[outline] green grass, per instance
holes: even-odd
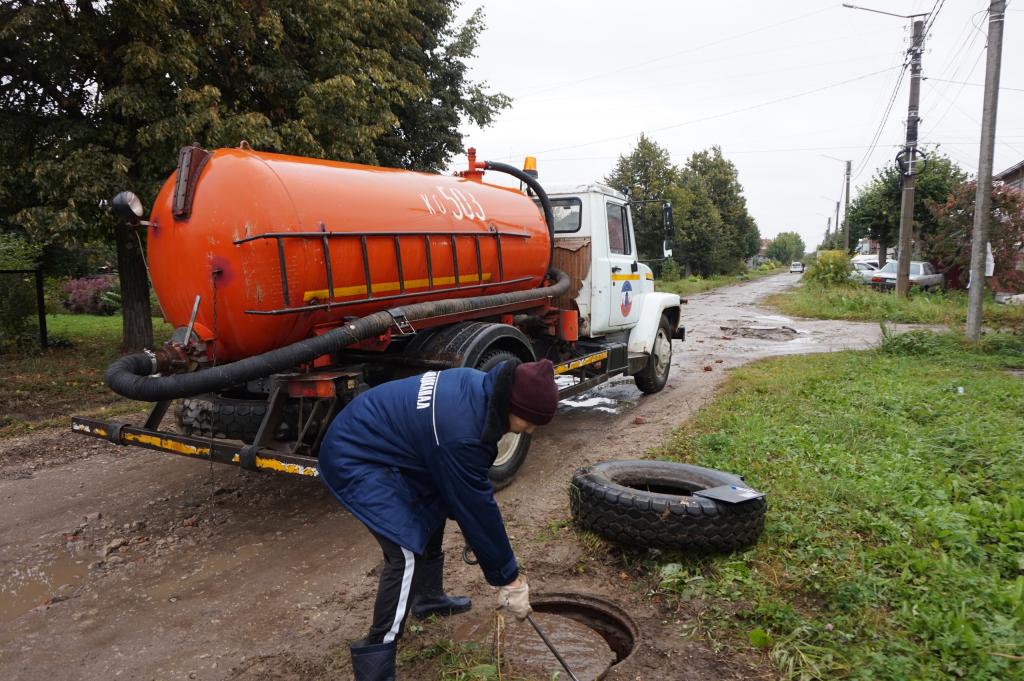
[[[764,302],[788,315],[803,317],[868,321],[890,321],[900,323],[943,324],[965,324],[967,312],[967,296],[965,292],[953,291],[928,293],[914,292],[906,299],[899,299],[894,292],[877,291],[865,285],[850,284],[845,286],[825,287],[808,283],[785,293],[769,296]],[[984,302],[983,318],[986,325],[994,328],[1017,327],[1024,325],[1024,306],[1018,306],[997,304],[990,298]]]
[[[755,270],[735,275],[715,275],[711,277],[703,277],[693,276],[673,281],[655,280],[656,291],[675,293],[681,296],[691,295],[714,289],[737,284],[786,271],[783,267],[765,271]]]
[[[0,437],[21,434],[37,428],[66,424],[71,415],[116,415],[139,411],[140,403],[124,399],[112,393],[103,381],[104,370],[118,356],[121,343],[121,316],[47,315],[47,329],[51,346],[46,352],[36,351],[0,355],[4,379],[0,384]],[[159,319],[153,319],[154,335],[158,342],[170,336],[171,327]]]
[[[737,370],[719,398],[674,436],[663,457],[739,473],[769,496],[767,527],[758,545],[743,553],[716,557],[673,556],[655,564],[663,594],[703,604],[703,614],[689,632],[721,645],[763,649],[787,679],[933,680],[938,679],[1024,679],[1024,416],[1024,378],[1009,371],[1024,369],[1024,337],[992,334],[973,352],[955,335],[914,332],[900,336],[886,335],[881,350],[776,359]]]

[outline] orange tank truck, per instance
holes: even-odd
[[[519,191],[484,183],[478,171],[456,177],[258,152],[244,146],[208,153],[198,148],[164,185],[154,204],[148,229],[148,260],[154,288],[167,320],[177,328],[188,325],[198,295],[199,304],[193,329],[218,363],[249,357],[298,341],[344,320],[415,302],[510,292],[541,286],[549,266],[550,236],[543,214],[531,199]]]

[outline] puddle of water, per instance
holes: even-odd
[[[606,641],[593,629],[572,619],[549,613],[534,613],[534,619],[580,681],[594,681],[615,662],[616,657]],[[508,617],[503,648],[504,656],[508,663],[513,677],[524,677],[549,679],[558,671],[560,679],[569,678],[560,664],[528,622],[518,622]]]
[[[0,623],[12,622],[36,607],[44,604],[62,588],[78,583],[88,572],[88,560],[63,553],[48,563],[43,563],[25,567],[16,564],[7,568],[0,582]]]

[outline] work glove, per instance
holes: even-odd
[[[519,586],[507,585],[499,587],[498,598],[498,607],[506,609],[514,615],[518,621],[524,621],[532,612],[529,600],[529,588],[525,580],[519,579]]]

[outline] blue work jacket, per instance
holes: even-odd
[[[489,583],[496,586],[511,583],[519,573],[487,471],[497,456],[497,442],[507,428],[507,405],[514,364],[506,361],[487,373],[466,368],[435,371],[382,384],[357,397],[335,417],[322,442],[319,455],[320,477],[343,505],[374,532],[420,555],[431,537],[450,516],[458,523]]]

